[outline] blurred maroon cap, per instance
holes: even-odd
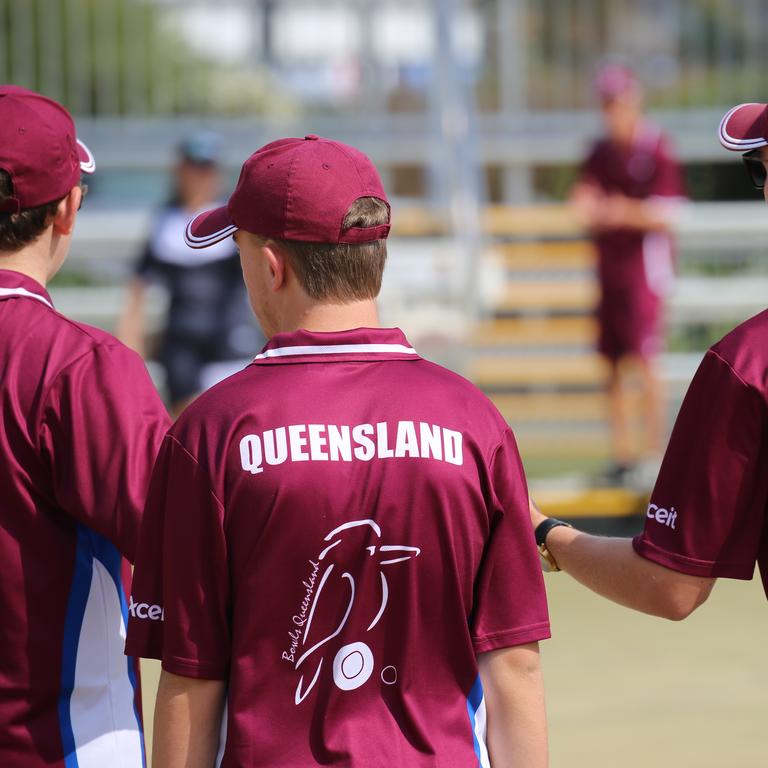
[[[0,201],[0,212],[13,214],[25,209],[37,207],[64,197],[78,184],[82,173],[91,174],[95,171],[95,160],[89,149],[77,139],[73,119],[65,108],[53,100],[32,91],[13,85],[0,85],[0,168],[10,175],[13,186],[13,196]]]
[[[719,128],[719,138],[722,145],[727,149],[740,152],[745,152],[768,145],[768,104],[762,103],[746,103],[735,106],[726,113],[722,119]]]
[[[334,244],[343,243],[364,243],[386,238],[390,228],[389,224],[372,227],[343,228],[343,221],[352,203],[360,197],[374,197],[389,205],[377,170],[368,157],[357,149],[342,143],[308,134],[304,139],[288,138],[277,140],[256,151],[243,165],[237,185],[226,205],[200,214],[187,225],[185,242],[192,248],[204,248],[219,242],[239,229],[270,238]]]
[[[594,85],[600,99],[604,101],[610,101],[630,91],[641,89],[641,84],[634,71],[625,65],[613,63],[603,66],[598,72],[594,81]]]

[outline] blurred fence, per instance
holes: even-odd
[[[102,193],[123,205],[153,203],[162,192],[162,176],[180,134],[205,124],[225,136],[226,164],[235,169],[255,147],[281,135],[327,134],[361,147],[379,164],[391,194],[426,198],[437,206],[477,208],[485,200],[526,203],[538,194],[557,198],[568,185],[562,166],[576,163],[598,128],[589,81],[603,56],[619,54],[638,69],[647,83],[653,115],[675,139],[684,162],[724,162],[729,159],[713,136],[724,107],[768,93],[768,51],[759,34],[768,22],[768,5],[760,0],[344,0],[316,4],[305,0],[0,0],[0,80],[36,88],[64,102],[77,116],[81,134],[95,146],[100,172],[91,204],[99,204]],[[542,186],[536,168],[556,169]],[[111,169],[131,178],[109,179]]]
[[[0,0],[0,80],[35,88],[61,100],[78,116],[78,132],[96,153],[98,167],[70,262],[53,293],[60,308],[107,327],[113,324],[127,267],[146,227],[148,211],[168,192],[168,170],[180,136],[204,126],[224,136],[226,170],[232,175],[253,149],[280,136],[318,133],[352,143],[372,155],[396,203],[390,267],[382,302],[386,322],[402,323],[426,352],[471,375],[500,398],[500,406],[518,425],[525,452],[605,455],[607,442],[600,398],[601,374],[592,354],[594,284],[589,253],[573,230],[559,230],[555,211],[486,207],[488,199],[527,204],[559,198],[537,183],[541,169],[563,169],[558,190],[567,189],[568,173],[599,128],[589,84],[596,66],[606,56],[619,55],[643,76],[655,118],[675,141],[684,162],[736,162],[716,141],[716,126],[726,106],[768,96],[768,49],[761,34],[768,26],[768,2],[757,0],[326,0]],[[762,307],[766,290],[764,209],[747,204],[694,206],[680,225],[682,279],[668,318],[673,352],[663,359],[672,412],[700,354],[715,335]],[[539,229],[523,234],[513,222],[538,217]],[[164,309],[161,298],[152,302],[156,322]],[[409,212],[401,200],[421,198]],[[500,190],[490,196],[491,178]]]
[[[473,88],[481,112],[584,108],[590,104],[589,80],[599,58],[618,54],[637,67],[647,83],[653,105],[688,109],[748,100],[767,87],[768,55],[763,33],[768,23],[768,4],[760,0],[451,0],[337,0],[321,4],[304,0],[0,0],[0,79],[37,88],[61,100],[79,115],[257,114],[329,106],[378,112],[428,110],[436,70],[445,51],[440,25],[451,28],[451,51]]]
[[[585,77],[594,68],[595,57],[608,54],[619,55],[637,68],[648,86],[652,104],[684,108],[751,100],[766,86],[768,55],[762,33],[768,21],[768,5],[762,0],[542,0],[526,3],[530,45],[527,102],[532,107],[582,107],[589,96],[584,87]],[[500,0],[499,9],[508,5]]]
[[[465,312],[466,287],[455,251],[458,247],[445,222],[424,209],[400,209],[389,250],[390,254],[380,305],[384,323],[401,326],[422,353],[468,375],[491,396],[514,427],[525,457],[535,475],[560,466],[575,467],[607,458],[610,444],[605,419],[605,369],[594,352],[595,324],[592,316],[597,294],[594,253],[566,208],[556,206],[522,208],[494,207],[482,209],[483,248],[472,255],[478,286],[478,313],[474,318]],[[704,349],[736,324],[763,309],[768,291],[768,267],[762,254],[768,233],[768,220],[762,203],[691,205],[678,223],[682,274],[669,306],[666,323],[670,346],[661,363],[670,423]],[[68,265],[70,279],[77,270],[88,277],[88,283],[56,281],[51,292],[60,310],[102,327],[113,328],[122,299],[120,284],[138,250],[148,220],[138,212],[97,212],[85,208]],[[149,332],[157,333],[166,306],[163,295],[156,292],[149,303]]]

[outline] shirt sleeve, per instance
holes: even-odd
[[[97,346],[77,359],[58,374],[46,396],[39,429],[40,453],[50,472],[56,503],[71,517],[110,540],[128,560],[134,561],[140,521],[154,460],[170,420],[141,358],[122,344]]]
[[[643,557],[679,572],[697,576],[752,579],[766,512],[768,487],[765,402],[756,390],[741,380],[728,363],[711,349],[700,365],[681,407],[647,512],[644,532],[634,540],[635,550]]]
[[[130,600],[126,655],[162,659],[164,669],[176,674],[193,678],[225,679],[228,673],[230,648],[229,614],[229,582],[226,544],[223,524],[224,508],[211,488],[209,476],[191,453],[169,433],[164,442],[152,477],[146,508]]]
[[[134,275],[145,280],[151,280],[159,278],[159,261],[156,256],[154,250],[150,241],[147,241],[144,246],[134,268]]]
[[[543,577],[529,516],[527,485],[516,444],[511,431],[507,430],[491,461],[490,474],[492,485],[491,527],[489,538],[476,581],[474,605],[471,625],[473,645],[476,653],[533,642],[551,637]]]
[[[603,185],[601,180],[603,167],[601,160],[600,143],[598,142],[591,148],[589,153],[579,169],[576,184],[581,186],[581,184],[602,189]]]
[[[649,196],[676,199],[681,199],[685,197],[685,187],[683,179],[682,169],[668,140],[662,138],[659,143],[656,154],[656,166]]]

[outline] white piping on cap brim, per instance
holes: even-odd
[[[194,221],[194,219],[187,224],[184,237],[185,243],[190,247],[194,249],[200,249],[209,247],[223,240],[227,237],[239,229],[233,225],[228,226],[223,229],[203,237],[198,237],[193,234],[191,230],[191,226]]]
[[[77,143],[85,152],[88,158],[87,161],[80,161],[80,167],[82,172],[88,174],[93,174],[96,169],[95,157],[86,144],[77,138]]]
[[[730,135],[727,130],[727,123],[735,112],[745,107],[756,105],[767,107],[763,104],[756,102],[752,102],[738,105],[729,110],[721,120],[719,128],[719,139],[721,144],[728,149],[742,152],[763,147],[768,146],[768,142],[765,138],[745,139],[739,139]]]

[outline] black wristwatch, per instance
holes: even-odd
[[[563,521],[555,518],[547,518],[535,528],[535,540],[541,557],[543,570],[551,572],[557,572],[561,570],[554,557],[545,544],[547,536],[552,529],[559,526],[572,527],[569,523]]]

